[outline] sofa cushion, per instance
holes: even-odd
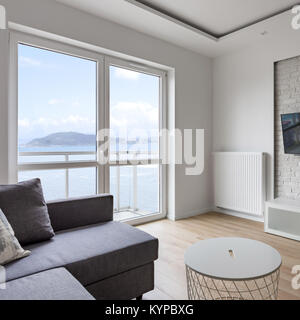
[[[55,237],[48,241],[25,247],[32,252],[28,258],[10,263],[6,267],[7,280],[11,280],[53,268],[61,267],[65,267],[85,286],[101,280],[149,263],[157,259],[158,255],[158,240],[144,232],[138,229],[122,223],[114,222],[108,222],[103,224],[80,228],[57,233]]]
[[[94,224],[98,224],[111,221],[113,220],[113,197],[110,195],[100,194],[92,196],[86,197],[74,198],[62,200],[58,200],[47,203],[49,216],[51,221],[52,226],[55,232],[59,231],[68,230],[68,229],[82,227]]]
[[[54,233],[49,218],[47,206],[44,199],[41,183],[39,179],[35,179],[12,185],[0,185],[0,206],[13,229],[16,237],[22,245],[24,245],[36,242],[47,240],[54,236]]]
[[[64,268],[59,268],[39,273],[26,277],[11,281],[6,283],[6,289],[0,291],[0,300],[94,300],[93,296],[88,293],[84,287]]]
[[[30,251],[25,251],[21,246],[16,238],[14,234],[14,232],[6,218],[1,209],[0,210],[0,265],[4,265],[12,261],[28,256],[30,253]]]

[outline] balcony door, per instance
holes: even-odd
[[[111,130],[110,143],[110,154],[109,179],[110,191],[114,196],[114,204],[115,216],[120,220],[142,218],[161,213],[163,209],[163,169],[160,163],[160,130],[163,126],[164,119],[162,109],[163,84],[165,73],[148,68],[141,68],[126,62],[118,60],[109,60],[106,66],[109,80],[109,109],[109,125]]]
[[[12,64],[12,79],[17,99],[13,104],[12,112],[18,124],[11,127],[11,150],[15,150],[16,169],[10,181],[22,181],[34,178],[40,178],[43,186],[46,201],[93,195],[104,192],[114,194],[114,211],[116,220],[146,220],[152,216],[165,214],[163,193],[165,188],[164,169],[159,160],[161,151],[160,130],[164,125],[165,118],[163,114],[165,73],[158,70],[103,56],[97,53],[35,37],[14,33],[11,40]],[[102,144],[97,135],[103,129],[110,129],[109,138],[108,162],[104,164],[100,161],[100,149]]]

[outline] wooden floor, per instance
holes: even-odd
[[[283,260],[279,290],[279,299],[286,300],[300,300],[300,290],[295,290],[292,288],[291,281],[294,276],[290,273],[294,265],[300,265],[300,242],[295,241],[264,233],[263,224],[261,223],[216,213],[207,214],[175,222],[164,220],[159,221],[140,226],[139,228],[149,233],[158,238],[160,243],[159,258],[155,265],[155,280],[156,286],[155,290],[145,295],[144,299],[169,300],[183,300],[187,299],[185,270],[184,261],[184,252],[190,245],[200,240],[218,237],[243,237],[261,241],[274,247],[280,252]]]

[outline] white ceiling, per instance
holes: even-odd
[[[56,1],[141,32],[202,54],[213,57],[229,52],[258,41],[265,41],[260,33],[268,32],[267,36],[281,35],[286,37],[291,31],[291,12],[287,11],[240,30],[221,37],[216,37],[250,24],[288,8],[300,2],[297,0],[160,0],[138,0],[156,5],[168,11],[168,15],[163,15],[156,11],[150,10],[144,5],[139,6],[139,2],[134,0],[54,0]],[[169,17],[169,14],[176,16],[209,33],[204,33]]]
[[[220,37],[242,28],[250,25],[256,22],[289,9],[300,1],[298,0],[162,0],[137,0],[137,1],[153,7],[194,26],[207,32],[217,37]]]

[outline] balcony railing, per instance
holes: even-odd
[[[19,152],[19,160],[18,171],[33,171],[44,170],[63,169],[65,172],[65,197],[69,198],[70,191],[69,184],[69,170],[76,168],[85,168],[92,167],[96,166],[96,152],[89,151],[83,152],[76,151],[72,152],[63,151],[61,152]],[[91,159],[85,160],[71,160],[70,161],[71,157],[80,156],[82,157],[91,156]],[[62,158],[58,160],[53,157]],[[39,157],[43,157],[43,159],[39,159]]]
[[[109,167],[115,167],[116,179],[115,184],[116,188],[114,196],[114,208],[115,214],[119,216],[120,220],[149,214],[149,212],[139,210],[137,203],[138,203],[138,194],[137,190],[138,174],[138,165],[148,165],[159,164],[158,153],[151,154],[145,153],[125,152],[119,152],[111,153]],[[69,184],[69,169],[79,168],[99,167],[99,164],[96,159],[98,153],[91,151],[69,151],[71,152],[62,151],[60,152],[19,152],[19,158],[18,171],[28,171],[49,170],[60,169],[65,171],[65,197],[69,198],[70,189]],[[132,187],[133,193],[132,202],[132,206],[121,207],[121,166],[132,167]],[[77,160],[71,159],[75,157],[79,158]],[[43,157],[43,159],[39,159],[39,157]],[[91,158],[89,159],[82,159],[84,158]]]

